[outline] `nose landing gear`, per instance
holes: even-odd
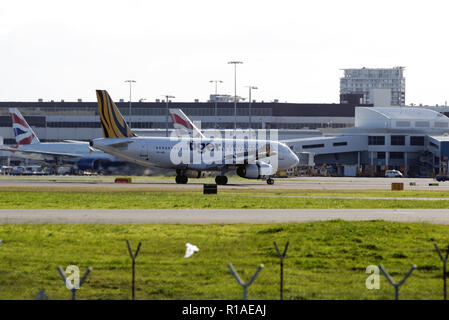
[[[274,179],[270,178],[268,178],[266,182],[267,182],[268,185],[273,185],[274,183]]]

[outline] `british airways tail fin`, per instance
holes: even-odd
[[[103,133],[104,138],[115,138],[136,137],[136,135],[131,131],[119,110],[111,98],[106,90],[96,90],[98,104],[100,117]]]
[[[38,138],[34,132],[20,112],[17,108],[10,108],[9,110],[12,120],[13,130],[15,137],[17,145],[22,145],[35,144],[40,142]]]
[[[181,109],[169,109],[171,120],[172,118],[173,125],[177,132],[181,134],[186,134],[190,135],[194,138],[204,138],[204,136],[201,132],[193,123],[184,113]]]

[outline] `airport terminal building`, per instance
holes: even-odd
[[[88,140],[102,136],[97,102],[0,102],[0,136],[4,138],[4,143],[8,145],[15,144],[11,120],[8,108],[18,108],[36,133],[41,141],[82,140]],[[271,102],[253,102],[251,106],[251,127],[255,129],[279,129],[283,131],[293,131],[284,138],[315,134],[320,134],[317,129],[330,127],[335,128],[349,127],[354,125],[354,115],[356,104],[352,103],[330,104],[302,104]],[[118,101],[117,105],[127,121],[131,120],[131,127],[140,135],[165,135],[166,122],[167,118],[167,106],[165,102],[132,102],[131,117],[129,117],[129,103]],[[234,103],[226,102],[217,103],[217,116],[215,116],[215,102],[169,102],[168,108],[180,108],[193,121],[200,121],[202,129],[214,128],[225,129],[234,129]],[[237,104],[237,128],[249,129],[249,103],[238,103]],[[168,118],[168,128],[173,128],[170,118]]]
[[[383,176],[386,169],[396,169],[402,171],[405,176],[431,176],[440,172],[447,174],[449,154],[449,117],[430,109],[403,107],[356,107],[354,127],[339,129],[322,129],[324,136],[289,140],[288,144],[296,153],[307,152],[313,153],[315,164],[332,167],[338,175],[354,176],[358,174],[366,176]]]

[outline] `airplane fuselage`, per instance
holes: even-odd
[[[172,169],[191,169],[201,171],[211,171],[220,170],[225,167],[236,167],[261,161],[272,166],[276,170],[284,170],[294,166],[298,163],[298,158],[286,145],[280,142],[264,140],[210,139],[183,137],[133,137],[131,138],[100,138],[91,140],[91,146],[130,162],[145,166]],[[264,153],[267,145],[270,149],[268,153]]]

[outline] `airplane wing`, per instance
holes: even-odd
[[[134,142],[132,141],[124,141],[120,142],[112,144],[105,145],[104,147],[118,149],[124,148],[129,144]],[[89,148],[92,150],[92,147]]]
[[[79,158],[80,156],[79,154],[65,153],[49,152],[45,151],[33,150],[24,150],[8,147],[0,146],[0,151],[8,151],[18,155],[23,154],[32,154],[44,156],[61,157],[75,158]]]
[[[89,144],[89,142],[87,141],[69,140],[62,140],[65,142],[72,143],[85,144]]]

